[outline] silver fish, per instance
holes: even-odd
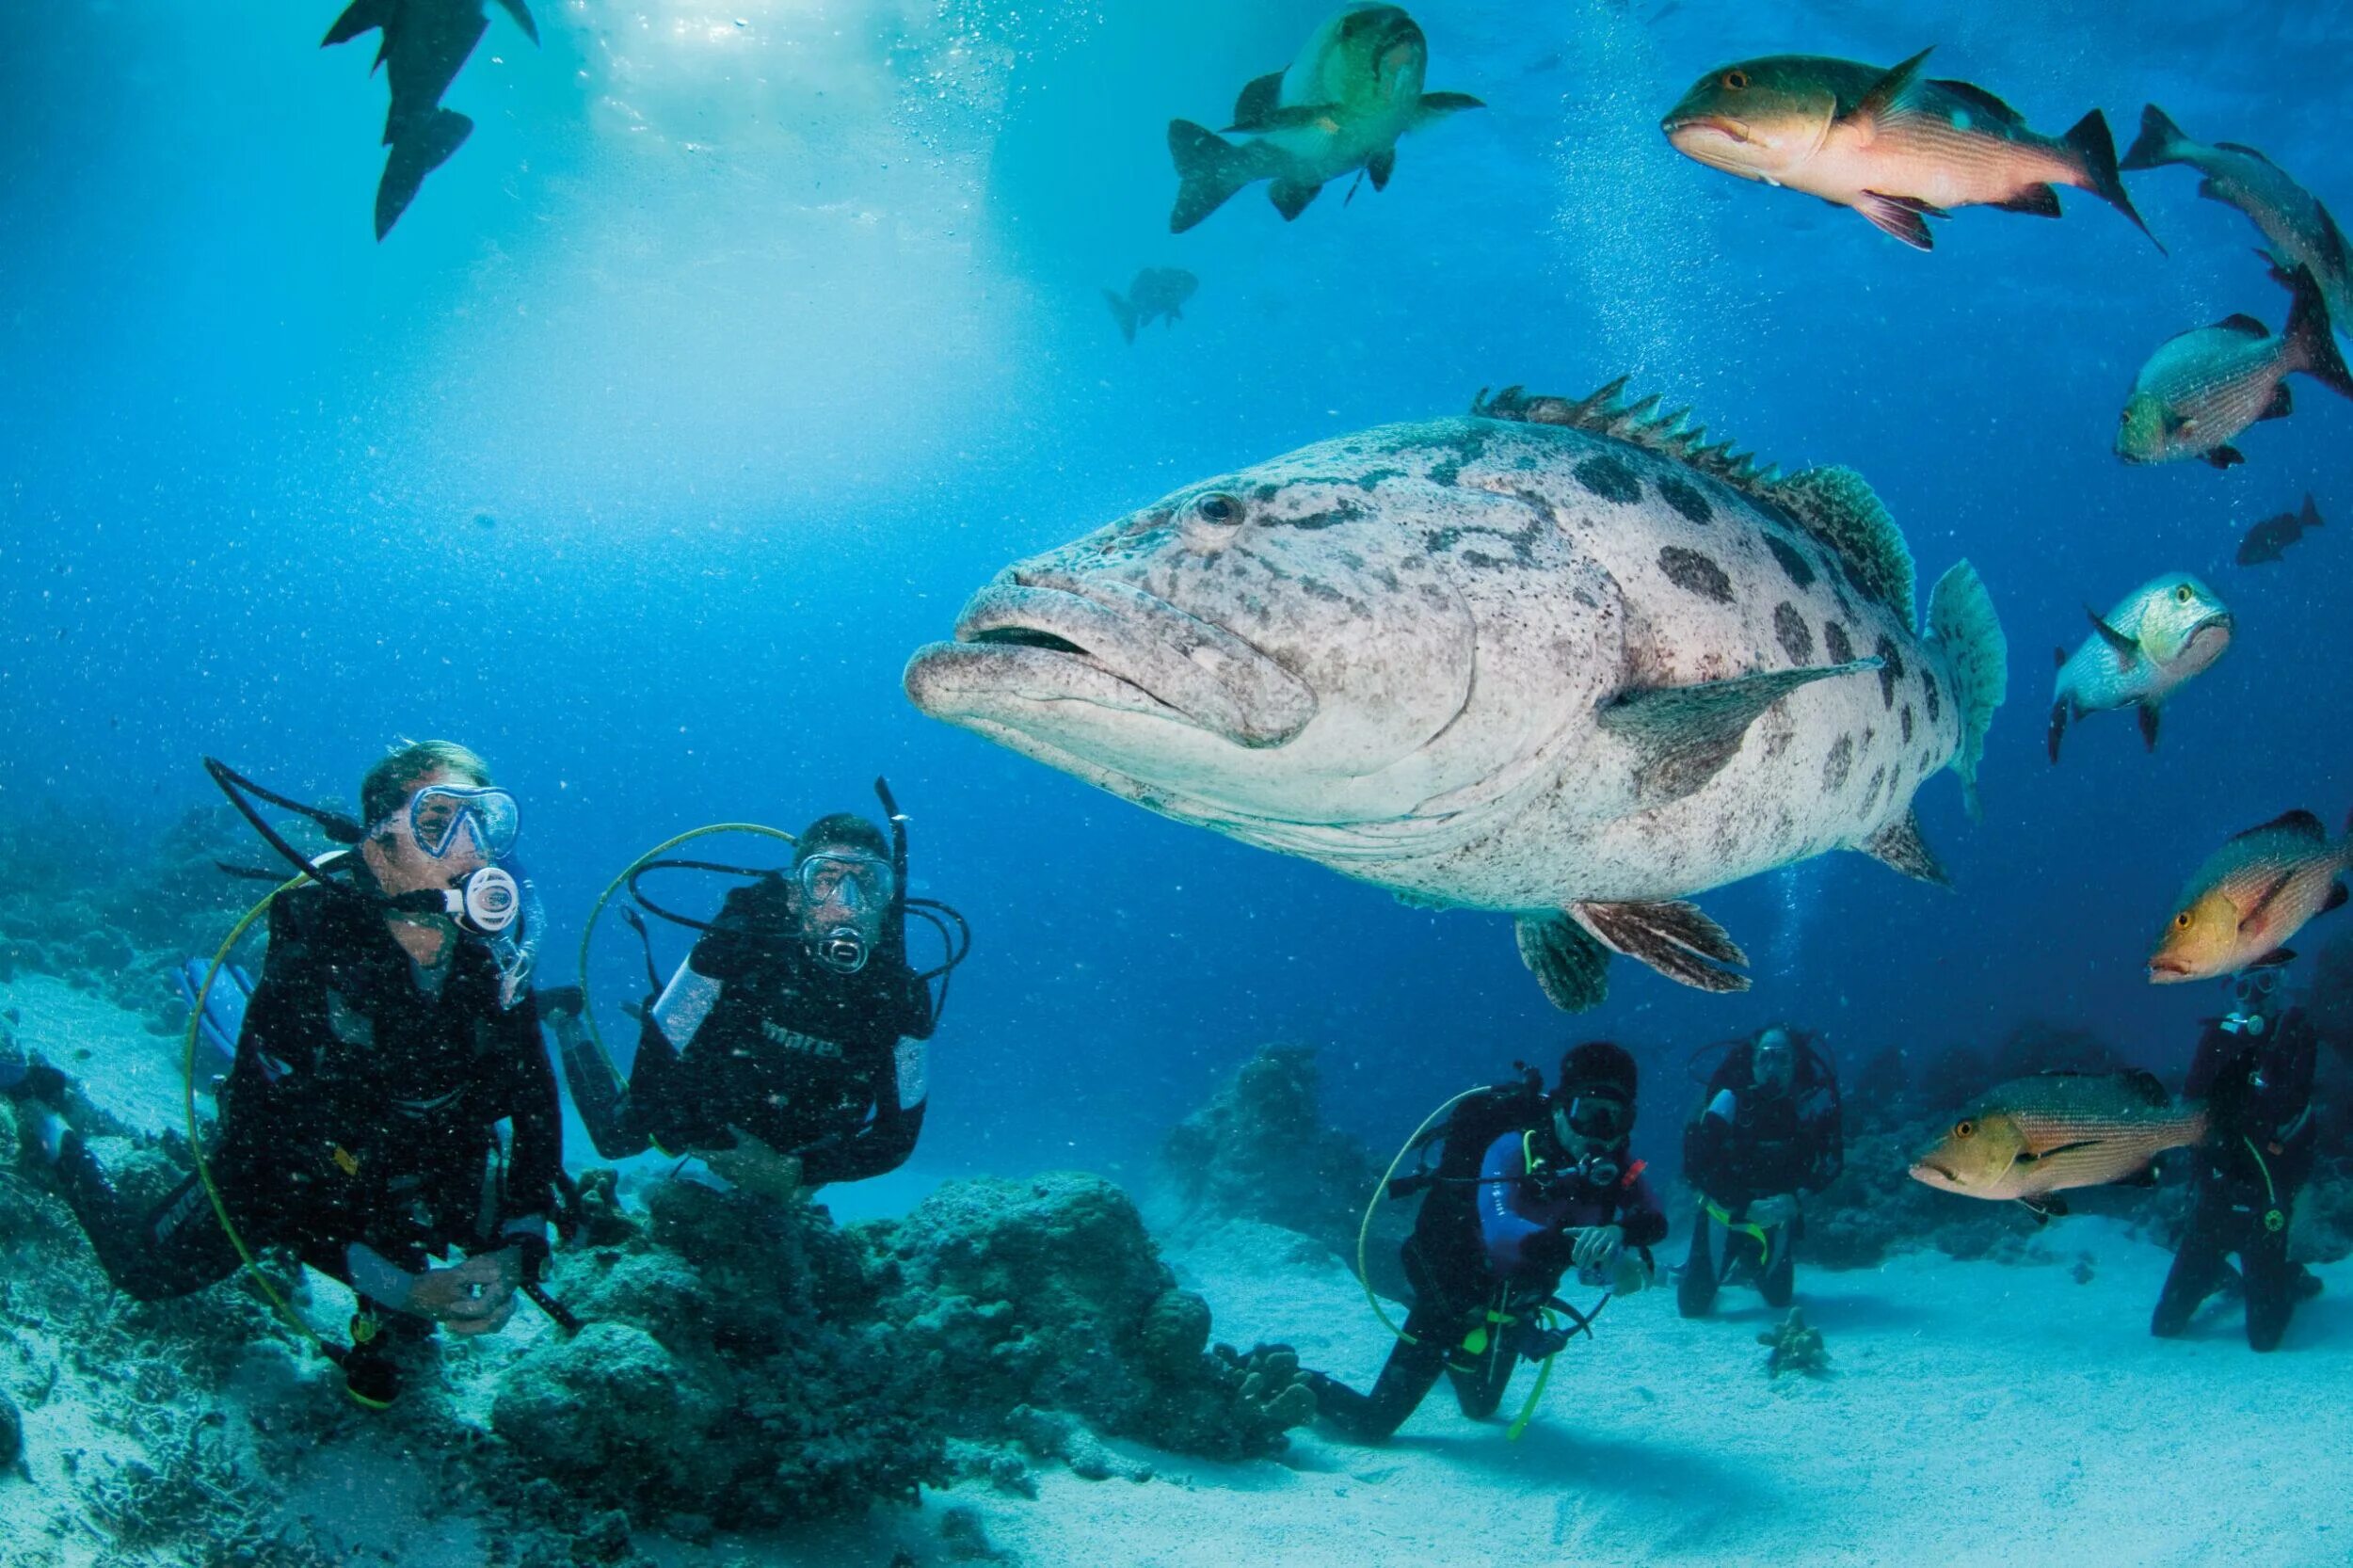
[[[2051,761],[2058,761],[2061,741],[2069,722],[2091,712],[2136,708],[2146,746],[2155,749],[2162,705],[2181,686],[2211,666],[2229,648],[2235,626],[2232,613],[2203,582],[2186,573],[2171,573],[2140,585],[2105,616],[2088,611],[2094,632],[2072,655],[2063,648],[2055,650],[2057,666],[2047,741]]]
[[[904,678],[917,707],[1175,819],[1310,859],[1418,904],[1512,912],[1522,954],[1555,1004],[1574,1012],[1603,999],[1611,952],[1705,990],[1745,989],[1740,948],[1687,897],[1830,849],[1858,849],[1922,880],[1944,880],[1911,809],[1920,781],[1949,765],[1971,795],[1985,732],[2007,684],[2006,646],[1986,592],[1965,562],[1945,574],[1916,632],[1913,561],[1886,511],[1849,470],[1814,469],[1781,479],[1613,385],[1579,402],[1503,392],[1462,418],[1375,428],[1201,483],[1001,573],[964,607],[952,640],[918,650]]]

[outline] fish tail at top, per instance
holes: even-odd
[[[2309,267],[2299,265],[2284,273],[2275,264],[2273,277],[2292,291],[2293,302],[2281,335],[2288,344],[2289,363],[2345,396],[2353,397],[2353,378],[2337,346],[2326,298]]]
[[[2193,144],[2163,110],[2153,104],[2144,105],[2137,137],[2120,162],[2120,169],[2126,171],[2142,170],[2182,161]]]
[[[1993,714],[2006,699],[2008,676],[2007,642],[1990,596],[1971,564],[1963,559],[1948,569],[1932,588],[1928,609],[1928,635],[1945,650],[1951,663],[1954,696],[1961,730],[1959,746],[1947,765],[1961,778],[1965,802],[1973,820],[1982,816],[1976,780]]]
[[[2084,117],[2060,138],[2062,144],[2079,157],[2089,188],[2133,222],[2163,254],[2168,253],[2135,207],[2123,185],[2111,135],[2103,112],[2095,108]]]

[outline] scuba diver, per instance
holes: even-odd
[[[821,816],[798,836],[789,871],[761,871],[694,861],[642,861],[630,877],[664,866],[721,872],[751,878],[728,893],[713,921],[695,921],[635,896],[650,912],[702,933],[685,960],[642,1012],[637,1049],[626,1083],[585,1025],[577,990],[546,996],[573,1096],[600,1156],[619,1160],[651,1147],[697,1157],[729,1183],[781,1202],[821,1184],[875,1177],[904,1163],[916,1145],[926,1112],[927,1042],[936,1028],[946,975],[964,955],[953,940],[944,966],[920,974],[909,963],[904,924],[910,912],[963,923],[952,909],[905,895],[904,821],[878,780],[891,838],[856,813]],[[944,980],[936,1001],[930,981]]]
[[[2237,1281],[2244,1288],[2246,1336],[2252,1351],[2268,1352],[2278,1346],[2297,1303],[2319,1292],[2320,1278],[2288,1258],[2288,1230],[2296,1195],[2311,1171],[2316,1130],[2310,1099],[2316,1064],[2317,1033],[2302,1008],[2288,1004],[2282,966],[2265,963],[2233,977],[2233,1011],[2206,1024],[2186,1078],[2185,1097],[2205,1101],[2210,1120],[2193,1177],[2194,1205],[2153,1316],[2151,1332],[2159,1337],[2178,1337],[2205,1299]],[[2233,1252],[2241,1262],[2235,1272],[2226,1257]]]
[[[278,797],[209,759],[206,766],[238,808],[303,874],[267,899],[267,955],[237,1026],[215,1135],[196,1149],[198,1169],[150,1212],[135,1212],[68,1120],[69,1080],[42,1064],[19,1068],[11,1096],[46,1106],[24,1122],[32,1158],[48,1169],[114,1285],[142,1302],[190,1294],[227,1277],[262,1247],[278,1247],[352,1288],[360,1300],[349,1349],[318,1342],[342,1367],[352,1396],[374,1407],[389,1403],[400,1387],[394,1341],[420,1338],[436,1323],[461,1336],[496,1332],[511,1319],[518,1290],[534,1292],[563,1177],[558,1093],[526,982],[537,932],[528,887],[508,865],[520,823],[517,805],[473,752],[449,742],[404,744],[368,770],[360,789],[365,828],[338,814]],[[308,858],[268,826],[248,796],[308,815],[351,850]]]
[[[1801,1195],[1825,1188],[1844,1169],[1841,1102],[1834,1070],[1808,1036],[1777,1024],[1728,1048],[1706,1085],[1706,1103],[1684,1134],[1684,1174],[1701,1198],[1688,1257],[1677,1283],[1678,1309],[1688,1319],[1708,1313],[1721,1284],[1743,1279],[1754,1284],[1769,1305],[1785,1307],[1792,1298],[1795,1245],[1803,1233]],[[1727,1236],[1720,1272],[1711,1223],[1724,1226]]]
[[[1318,1397],[1319,1417],[1353,1441],[1377,1443],[1394,1432],[1445,1373],[1465,1416],[1481,1420],[1494,1414],[1518,1360],[1548,1362],[1600,1308],[1579,1313],[1555,1297],[1563,1274],[1574,1269],[1582,1282],[1622,1296],[1646,1288],[1653,1271],[1648,1249],[1665,1237],[1668,1224],[1627,1147],[1636,1110],[1637,1068],[1632,1057],[1612,1042],[1579,1044],[1565,1054],[1556,1087],[1546,1096],[1539,1073],[1457,1097],[1444,1129],[1438,1165],[1383,1183],[1392,1198],[1427,1191],[1401,1256],[1415,1302],[1370,1394],[1360,1393],[1318,1371],[1303,1374]],[[1513,1433],[1517,1435],[1543,1387],[1540,1381]],[[1558,1314],[1575,1327],[1553,1326]]]

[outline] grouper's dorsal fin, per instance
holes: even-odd
[[[1834,552],[1848,568],[1859,590],[1900,613],[1907,628],[1914,624],[1916,579],[1914,564],[1907,545],[1889,512],[1860,474],[1845,467],[1818,467],[1802,471],[1769,488],[1767,497],[1791,515],[1807,533]]]
[[[1474,417],[1564,426],[1627,442],[1720,480],[1750,499],[1779,509],[1845,563],[1859,590],[1901,612],[1908,626],[1913,620],[1916,584],[1911,553],[1888,511],[1859,474],[1843,468],[1815,468],[1784,479],[1750,454],[1735,453],[1730,440],[1708,445],[1704,428],[1688,424],[1688,409],[1660,414],[1658,395],[1626,402],[1627,377],[1617,378],[1582,400],[1528,394],[1521,386],[1507,387],[1490,397],[1483,389],[1470,408]]]
[[[1752,497],[1762,497],[1760,487],[1772,481],[1773,470],[1760,466],[1752,454],[1735,453],[1731,440],[1707,445],[1705,428],[1687,424],[1688,409],[1661,416],[1657,411],[1661,399],[1656,394],[1630,404],[1624,399],[1628,378],[1621,376],[1582,400],[1528,394],[1522,386],[1508,387],[1489,397],[1483,389],[1470,409],[1474,417],[1571,427],[1628,443],[1667,457],[1723,482]]]

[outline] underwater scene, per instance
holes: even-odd
[[[2353,246],[2345,0],[1573,1],[344,0],[258,6],[67,0],[0,16],[0,1568],[932,1568],[936,1565],[2346,1563],[2353,1456]]]

